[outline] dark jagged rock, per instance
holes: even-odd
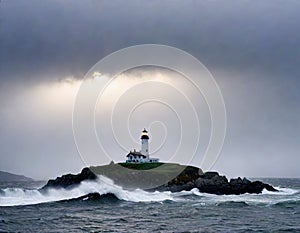
[[[260,194],[265,188],[269,191],[278,191],[270,185],[264,183],[260,181],[256,181],[252,182],[246,178],[240,179],[242,178],[231,179],[228,183],[228,179],[224,176],[220,176],[217,172],[206,172],[195,179],[191,179],[187,182],[181,183],[176,178],[166,184],[159,187],[153,190],[166,191],[177,192],[185,190],[190,190],[194,188],[198,188],[200,192],[221,195],[230,195],[234,194],[237,195],[247,193],[253,193]]]
[[[211,174],[207,175],[205,172],[204,175],[200,177],[196,180],[195,185],[199,190],[201,192],[209,193],[214,194],[220,194],[218,195],[224,194],[228,195],[233,194],[237,195],[247,193],[254,193],[258,194],[262,192],[264,188],[265,189],[269,191],[278,191],[270,185],[264,183],[260,181],[256,181],[252,182],[249,180],[245,178],[242,179],[239,177],[235,179],[231,179],[228,183],[227,177],[218,175],[212,176]]]
[[[72,174],[63,175],[62,177],[57,177],[57,178],[53,180],[54,179],[49,180],[45,186],[41,189],[52,188],[71,188],[75,185],[77,185],[81,183],[81,181],[86,180],[94,180],[98,177],[88,168],[84,168],[80,173],[76,175]]]
[[[203,173],[201,169],[193,166],[186,166],[181,172],[172,179],[168,181],[164,184],[154,188],[146,189],[148,191],[164,191],[179,192],[185,190],[189,191],[194,188],[198,188],[200,192],[222,195],[236,194],[237,195],[247,193],[261,193],[265,189],[269,191],[278,191],[270,185],[259,181],[255,181],[253,182],[245,178],[239,178],[229,180],[224,176],[219,175],[217,172],[209,172]],[[97,174],[105,175],[112,180],[125,188],[139,188],[143,189],[142,183],[145,181],[149,182],[154,179],[168,172],[167,168],[161,172],[163,173],[138,173],[138,170],[131,170],[121,171],[124,173],[118,173],[118,164],[111,164],[101,167],[96,167]],[[43,190],[50,188],[71,188],[79,184],[84,180],[94,180],[98,177],[92,172],[96,169],[84,168],[79,175],[67,174],[50,181],[41,189]],[[181,166],[180,164],[175,166]],[[173,169],[174,165],[172,165]]]
[[[215,177],[215,176],[219,176],[219,173],[218,172],[214,172],[211,171],[207,172],[201,175],[201,178],[206,179],[211,179]]]
[[[195,188],[195,180],[197,180],[202,174],[203,176],[203,171],[199,168],[198,168],[191,166],[187,166],[182,172],[173,179],[165,184],[155,188],[149,189],[146,191],[153,191],[157,190],[160,191],[164,191],[179,192],[183,190],[190,190],[194,188]]]
[[[81,201],[95,201],[105,203],[112,203],[120,201],[116,195],[112,193],[100,194],[96,192],[92,193],[90,193],[77,198],[74,198],[66,200],[62,200],[59,202],[69,202],[76,201],[74,202]]]
[[[216,194],[230,194],[230,186],[226,177],[224,176],[220,176],[219,174],[212,176],[212,175],[204,173],[204,175],[198,178],[195,183],[195,187],[197,187],[201,193],[202,192]]]

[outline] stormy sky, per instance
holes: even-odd
[[[0,170],[22,174],[38,179],[45,179],[69,172],[77,172],[85,165],[78,153],[74,141],[72,127],[72,110],[78,87],[86,72],[96,63],[107,55],[125,47],[142,44],[163,44],[179,48],[189,53],[201,61],[213,75],[223,95],[227,113],[227,131],[224,146],[219,158],[212,169],[229,176],[268,177],[300,177],[300,145],[299,141],[300,127],[300,2],[296,0],[236,1],[190,1],[146,1],[142,0],[120,1],[77,1],[1,0],[0,6]]]

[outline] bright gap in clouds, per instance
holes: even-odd
[[[139,140],[141,131],[144,127],[148,128],[151,138],[150,149],[154,157],[158,157],[163,161],[180,162],[184,163],[189,162],[190,151],[194,149],[197,133],[197,129],[189,103],[186,99],[187,96],[195,108],[199,118],[201,132],[200,137],[200,147],[197,151],[197,155],[191,163],[198,166],[207,144],[210,131],[210,120],[206,104],[202,96],[190,86],[189,82],[176,72],[161,68],[137,68],[124,72],[115,78],[95,107],[95,125],[99,138],[109,153],[110,159],[104,158],[101,154],[92,152],[89,158],[85,157],[81,158],[77,151],[73,136],[72,123],[73,106],[82,81],[70,78],[60,81],[43,83],[14,87],[14,91],[2,92],[3,112],[4,129],[2,131],[5,136],[1,142],[2,153],[10,155],[1,160],[0,170],[6,170],[27,175],[39,179],[46,179],[60,174],[72,172],[76,173],[84,166],[90,165],[105,164],[111,160],[123,162],[128,151],[133,148],[140,149]],[[91,88],[104,82],[109,81],[112,77],[99,75],[86,81]],[[113,107],[112,124],[106,124],[109,117],[108,113]],[[183,128],[188,130],[190,134],[182,134],[181,122],[186,124]],[[87,135],[82,136],[87,142],[91,141]],[[172,157],[180,147],[178,156]],[[114,130],[115,138],[111,135]],[[145,100],[146,102],[136,106]]]
[[[56,176],[65,172],[76,172],[84,166],[77,153],[73,138],[72,127],[72,113],[74,101],[81,82],[67,78],[61,81],[34,84],[28,83],[22,86],[18,86],[2,89],[1,94],[1,119],[2,123],[1,130],[1,141],[0,143],[2,156],[0,166],[0,170],[8,171],[26,175],[38,179],[45,179]]]
[[[125,157],[129,150],[135,149],[140,150],[140,133],[143,128],[148,128],[150,135],[150,152],[153,156],[161,159],[161,161],[188,164],[192,163],[199,166],[209,140],[210,132],[210,118],[207,103],[197,88],[192,84],[191,80],[175,71],[164,68],[148,66],[146,67],[139,67],[128,70],[112,78],[103,92],[99,95],[97,104],[95,110],[95,123],[98,140],[105,152],[106,156],[99,154],[102,152],[95,153],[91,152],[85,154],[83,159],[88,164],[99,164],[108,162],[112,160],[120,162],[124,161]],[[101,76],[97,76],[97,78],[88,80],[92,91],[95,82],[100,82]],[[93,146],[86,146],[90,148]]]

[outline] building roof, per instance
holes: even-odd
[[[132,152],[131,150],[127,155],[126,157],[128,157],[132,155],[133,156],[143,156],[141,157],[145,158],[147,157],[140,152],[134,151]]]

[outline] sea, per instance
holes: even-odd
[[[52,189],[45,193],[38,191],[46,182],[26,182],[0,183],[0,232],[300,232],[300,179],[293,179],[275,178],[269,179],[263,178],[251,179],[266,182],[277,188],[280,192],[271,192],[264,190],[262,194],[226,195],[215,195],[203,193],[196,189],[176,193],[166,192],[146,192],[142,190],[128,190],[116,185],[106,177],[100,176],[97,181],[85,181],[75,188],[70,190],[58,189]],[[76,199],[90,193],[99,193],[98,198],[85,197]]]

